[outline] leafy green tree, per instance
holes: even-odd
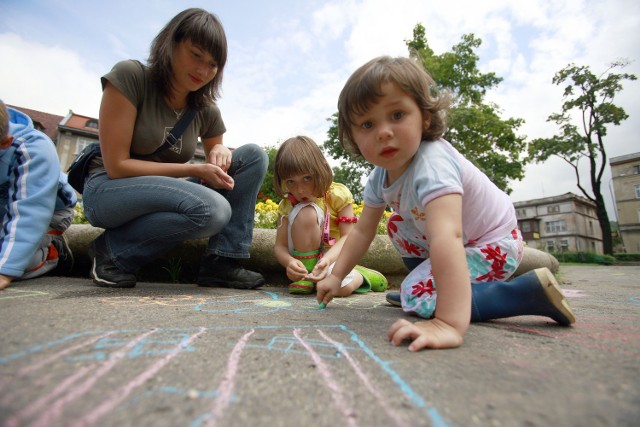
[[[411,57],[417,59],[423,67],[434,79],[440,90],[448,91],[455,98],[449,116],[449,128],[443,137],[453,144],[466,158],[474,162],[500,188],[510,194],[509,180],[522,180],[526,162],[523,156],[528,146],[525,137],[517,135],[516,131],[525,121],[518,118],[503,119],[498,105],[484,101],[488,90],[497,86],[503,79],[492,73],[481,73],[477,66],[479,59],[475,52],[483,42],[472,34],[463,35],[461,42],[454,46],[451,51],[437,56],[427,42],[424,25],[418,24],[413,29],[413,39],[406,42]]]
[[[268,198],[272,200],[277,203],[280,199],[275,192],[273,186],[274,165],[277,148],[274,146],[266,146],[264,150],[268,153],[269,163],[265,178],[261,186],[260,191],[258,197],[258,201],[264,201],[264,198]]]
[[[332,124],[327,133],[327,139],[322,146],[323,150],[332,158],[340,161],[340,166],[333,168],[334,180],[347,186],[353,195],[356,203],[360,203],[363,198],[363,178],[368,176],[369,172],[373,169],[373,165],[360,158],[354,158],[342,148],[339,142],[338,135],[337,113],[334,113],[332,117],[328,119]]]
[[[499,84],[503,80],[492,73],[481,74],[477,67],[478,57],[475,52],[482,42],[472,34],[462,36],[461,42],[453,47],[451,51],[437,56],[429,46],[425,34],[425,27],[419,24],[414,27],[412,40],[406,41],[410,56],[420,62],[425,69],[431,74],[439,88],[452,94],[454,102],[449,115],[449,128],[444,137],[449,141],[466,157],[472,161],[487,174],[494,183],[506,192],[510,192],[509,181],[522,179],[524,175],[525,159],[521,158],[527,150],[527,143],[524,137],[518,136],[515,132],[525,122],[521,119],[511,118],[505,120],[500,117],[501,111],[497,105],[484,100],[487,91]],[[334,115],[324,146],[325,151],[340,161],[341,176],[352,178],[366,176],[372,167],[363,160],[355,160],[341,148],[337,136],[337,115]],[[360,181],[343,182],[356,194],[356,184],[361,186]]]
[[[607,156],[604,140],[609,125],[618,125],[629,117],[623,109],[613,103],[616,94],[622,90],[622,80],[637,80],[636,75],[625,73],[614,73],[615,69],[623,68],[628,64],[627,60],[612,63],[600,76],[593,74],[589,67],[570,64],[556,73],[552,81],[557,85],[566,84],[563,95],[562,112],[549,115],[548,121],[556,123],[560,128],[560,133],[550,138],[541,138],[533,140],[529,147],[529,158],[539,162],[547,160],[552,155],[559,157],[571,166],[574,170],[578,187],[584,196],[595,203],[597,216],[603,235],[603,249],[605,254],[613,255],[613,246],[611,228],[602,192],[602,178],[607,165]],[[583,158],[589,165],[588,179],[590,192],[583,186],[578,165]]]

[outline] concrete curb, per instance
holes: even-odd
[[[137,280],[146,281],[173,282],[179,277],[177,281],[185,283],[195,283],[201,256],[206,248],[207,238],[183,242],[161,258],[141,268]],[[254,229],[254,236],[250,253],[251,258],[242,263],[265,275],[270,283],[279,284],[287,281],[283,268],[278,263],[272,251],[275,240],[275,229]],[[408,272],[401,259],[386,235],[377,235],[368,251],[360,264],[379,271],[389,278],[390,287],[398,286]],[[74,224],[65,233],[75,261],[72,275],[89,277],[90,261],[87,253],[90,243],[104,230],[87,224]],[[525,247],[523,260],[516,272],[516,276],[537,267],[547,267],[555,274],[559,268],[559,262],[550,254],[536,249]]]

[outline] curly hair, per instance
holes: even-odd
[[[414,99],[424,116],[430,113],[430,122],[428,127],[423,130],[422,139],[429,141],[440,138],[446,132],[446,114],[451,102],[451,98],[448,93],[438,91],[434,80],[423,68],[410,58],[382,56],[373,59],[359,68],[350,76],[340,94],[338,102],[338,138],[343,149],[357,157],[363,157],[353,138],[351,128],[354,124],[353,116],[363,114],[383,96],[381,86],[385,83],[394,83],[403,91]]]

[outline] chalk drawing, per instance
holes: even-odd
[[[422,416],[431,426],[448,426],[436,408],[428,404],[390,364],[379,357],[352,331],[343,325],[251,326],[230,327],[164,328],[145,330],[113,330],[76,333],[0,357],[0,399],[3,413],[0,417],[0,425],[8,427],[62,425],[81,427],[96,425],[117,425],[140,413],[139,405],[164,405],[179,410],[187,405],[190,409],[179,412],[176,423],[196,427],[233,424],[234,415],[246,405],[256,406],[251,379],[258,371],[262,381],[273,382],[288,390],[304,377],[304,390],[312,382],[323,397],[324,410],[343,420],[337,424],[352,425],[362,424],[368,415],[391,425],[409,425],[407,417]],[[280,368],[266,371],[253,361],[267,356],[275,367],[285,363],[293,369],[307,371],[305,376],[282,377]],[[388,403],[388,399],[402,399],[403,406]],[[179,406],[175,407],[175,396],[182,396]],[[269,407],[269,411],[277,414],[278,408]],[[163,412],[154,415],[163,418]]]
[[[41,296],[48,295],[48,293],[43,291],[15,289],[11,287],[0,291],[0,300],[20,298],[29,297]]]

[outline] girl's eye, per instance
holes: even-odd
[[[369,129],[373,127],[373,123],[370,121],[366,121],[362,123],[361,123],[360,127],[364,129]]]
[[[294,181],[292,180],[285,180],[286,185],[289,186],[293,185],[294,183]]]
[[[312,181],[312,177],[310,176],[304,176],[303,180],[306,184],[307,183]]]
[[[398,120],[400,119],[404,116],[404,112],[400,111],[399,111],[392,113],[392,117],[394,120]]]

